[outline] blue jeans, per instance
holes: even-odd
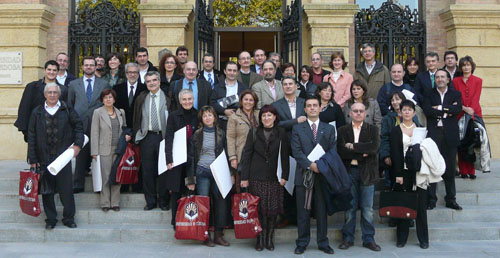
[[[221,194],[213,177],[212,173],[210,169],[199,166],[197,166],[196,173],[196,188],[198,195],[206,196],[211,197],[213,205],[210,209],[210,217],[211,225],[213,224],[215,228],[215,231],[222,231],[224,227],[229,226],[230,216],[229,218],[230,206],[228,199],[224,199]]]
[[[196,190],[198,194],[199,195],[206,196],[210,196],[211,182],[213,178],[211,170],[200,166],[197,166],[196,171]]]
[[[354,237],[356,222],[356,213],[359,207],[361,211],[361,218],[360,222],[362,231],[362,237],[363,243],[367,243],[374,242],[375,229],[373,219],[373,204],[375,184],[363,186],[360,177],[360,172],[358,168],[350,168],[350,174],[352,181],[351,193],[353,197],[351,204],[351,209],[346,212],[347,220],[342,229],[343,234],[343,238],[345,241],[354,242]]]

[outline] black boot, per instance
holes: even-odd
[[[263,228],[263,231],[257,235],[255,249],[258,251],[262,251],[264,247],[263,248],[264,244],[264,235],[265,231]]]
[[[277,218],[277,216],[268,216],[267,219],[267,229],[265,242],[265,246],[267,250],[273,251],[274,249],[274,232],[276,224]]]

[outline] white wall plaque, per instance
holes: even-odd
[[[0,52],[0,84],[22,84],[22,52]]]

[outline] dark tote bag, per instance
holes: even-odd
[[[380,217],[386,217],[402,219],[415,219],[417,215],[417,199],[418,197],[416,192],[398,191],[387,191],[385,192],[380,192],[379,207],[379,213]]]

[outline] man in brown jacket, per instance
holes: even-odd
[[[375,59],[376,55],[376,51],[374,45],[370,43],[365,43],[362,47],[362,53],[364,61],[357,65],[354,76],[354,80],[358,79],[364,81],[368,88],[367,97],[370,98],[377,99],[378,93],[381,87],[385,84],[391,82],[391,79],[388,68],[381,62]]]

